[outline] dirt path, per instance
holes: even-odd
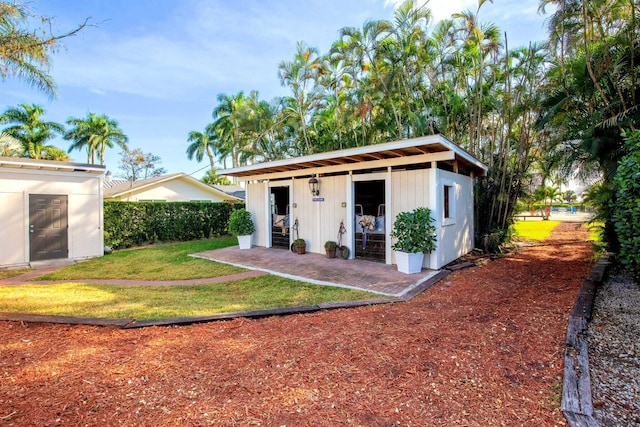
[[[299,426],[303,425],[424,426],[565,425],[559,406],[563,350],[567,319],[581,283],[592,265],[588,231],[564,222],[544,244],[476,268],[458,271],[410,302],[254,320],[245,319],[189,326],[122,330],[113,328],[0,322],[0,425],[230,425]]]

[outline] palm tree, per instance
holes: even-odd
[[[7,157],[24,157],[24,150],[22,145],[20,141],[8,134],[0,131],[0,156]]]
[[[210,124],[205,127],[204,132],[194,131],[190,132],[187,140],[190,144],[186,151],[188,159],[191,160],[195,157],[197,162],[201,162],[205,155],[209,158],[211,170],[214,170],[215,164],[215,158],[214,153],[216,150],[217,144],[219,139],[214,125]]]
[[[292,96],[287,98],[287,107],[291,113],[297,120],[300,132],[300,141],[299,154],[305,154],[313,152],[313,146],[308,129],[312,114],[318,103],[323,98],[315,82],[321,67],[318,48],[308,46],[304,43],[298,42],[295,56],[293,61],[284,61],[279,64],[279,75],[282,86],[289,86],[292,91]]]
[[[97,153],[101,165],[104,165],[104,155],[107,148],[113,148],[115,144],[124,150],[127,148],[128,138],[119,127],[118,122],[105,115],[96,115],[93,113],[88,113],[86,118],[69,118],[66,123],[73,127],[64,134],[64,139],[73,141],[68,150],[69,151],[86,149],[87,153],[87,162],[91,164],[95,164],[95,158]]]
[[[74,30],[59,36],[53,36],[47,28],[50,24],[50,17],[32,15],[27,8],[18,2],[11,2],[1,1],[0,6],[0,76],[3,80],[9,74],[15,75],[35,87],[53,97],[56,93],[55,83],[47,71],[50,64],[49,53],[60,47],[60,40],[67,37],[74,35],[87,25],[87,21]],[[21,28],[30,18],[37,18],[43,23],[43,28],[35,29]]]
[[[37,159],[60,159],[60,154],[51,146],[46,144],[47,141],[64,132],[63,126],[55,122],[49,121],[41,121],[45,111],[42,107],[35,104],[22,103],[17,107],[12,107],[6,110],[0,117],[0,123],[7,123],[12,125],[4,129],[4,132],[21,142],[26,157]]]
[[[240,166],[241,151],[245,147],[247,138],[244,129],[245,118],[247,113],[246,105],[247,101],[243,91],[241,91],[234,95],[219,94],[217,98],[219,103],[214,109],[212,115],[214,121],[212,125],[218,137],[217,142],[217,149],[226,169],[226,161],[227,157],[231,157],[232,167],[236,167]]]

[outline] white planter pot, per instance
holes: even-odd
[[[242,250],[247,249],[251,249],[252,245],[252,235],[245,235],[241,236],[237,236],[239,247]]]
[[[399,271],[403,273],[410,274],[418,273],[421,271],[424,258],[424,253],[421,252],[417,253],[408,253],[399,251],[395,251],[398,272]]]

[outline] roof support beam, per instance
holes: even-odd
[[[324,174],[338,172],[362,170],[424,163],[455,160],[455,153],[452,151],[444,151],[440,152],[387,159],[367,161],[357,163],[302,169],[294,170],[287,172],[264,173],[256,175],[236,177],[241,181],[263,180],[289,178],[293,177],[306,176],[313,174]]]

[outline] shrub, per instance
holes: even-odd
[[[625,136],[628,153],[619,162],[613,182],[613,187],[616,196],[613,203],[613,212],[612,221],[614,225],[620,246],[619,251],[620,260],[623,265],[637,275],[640,273],[640,131],[635,131]]]
[[[253,234],[255,231],[255,226],[251,217],[251,213],[245,209],[237,209],[232,212],[228,222],[228,232],[236,236],[245,236]]]
[[[397,215],[395,220],[391,237],[398,239],[392,246],[392,250],[410,253],[429,253],[434,251],[436,247],[436,229],[433,224],[434,220],[429,209],[424,207],[414,209],[412,212],[402,212]]]
[[[212,237],[227,234],[227,223],[232,210],[232,205],[225,202],[211,203],[176,202],[166,203],[138,202],[104,201],[104,234],[105,244],[115,249],[134,246],[157,240],[164,241],[185,241]]]

